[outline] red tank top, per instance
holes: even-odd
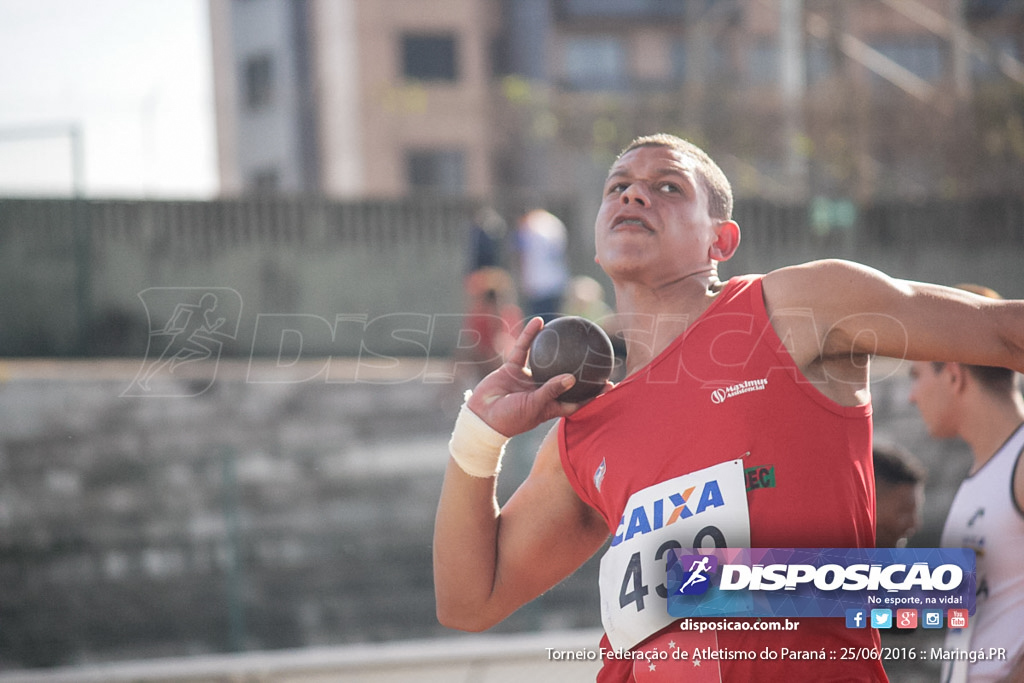
[[[613,535],[619,528],[629,496],[652,485],[726,461],[742,458],[747,492],[751,547],[874,547],[874,488],[872,470],[870,405],[843,407],[823,395],[803,376],[773,328],[764,306],[761,275],[731,278],[709,308],[649,364],[565,420],[558,427],[562,465],[578,496],[601,513]],[[826,661],[807,662],[815,680],[886,680],[880,661],[842,661],[843,648],[877,648],[880,642],[874,629],[847,629],[843,619],[803,619],[797,631],[717,631],[718,647],[727,650],[826,650]],[[723,681],[800,680],[801,662],[779,660],[719,661]],[[607,658],[598,681],[630,681],[634,662]],[[646,642],[679,633],[674,624]],[[686,548],[693,539],[680,539]]]

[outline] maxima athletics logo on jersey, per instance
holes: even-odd
[[[688,549],[670,549],[667,566],[668,612],[675,617],[845,617],[849,610],[955,608],[974,613],[976,574],[974,550],[960,548],[924,549],[919,548],[847,549],[740,548]]]

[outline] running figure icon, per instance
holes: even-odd
[[[686,589],[692,585],[702,583],[708,581],[707,573],[713,569],[709,566],[710,558],[705,556],[698,561],[692,562],[688,570],[689,576],[685,582],[680,587],[680,593],[686,594]]]
[[[136,377],[123,395],[132,396],[180,396],[201,394],[213,380],[217,363],[226,345],[237,340],[242,297],[235,290],[228,288],[151,288],[139,294],[150,322],[149,341],[146,356]],[[204,362],[211,365],[202,372],[202,378],[188,384],[163,382],[158,390],[154,384],[155,379],[183,379],[175,374],[181,366]]]

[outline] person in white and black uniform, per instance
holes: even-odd
[[[968,476],[959,487],[948,514],[940,543],[945,547],[972,547],[977,553],[977,609],[965,629],[948,629],[944,648],[951,652],[983,652],[985,656],[972,663],[969,658],[956,658],[943,662],[942,683],[1024,682],[1024,498],[1024,403],[1018,375],[1011,369],[951,363],[915,362],[910,370],[914,384],[909,400],[917,406],[931,436],[938,438],[961,437],[973,451],[973,462]],[[961,285],[961,289],[993,298],[1000,298],[994,291],[973,285]]]

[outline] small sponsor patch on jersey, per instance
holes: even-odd
[[[593,480],[596,490],[600,492],[607,466],[606,464],[606,460],[603,459],[599,466],[596,469],[593,476]]]
[[[756,392],[766,390],[768,383],[768,378],[760,379],[746,380],[728,387],[714,389],[710,394],[711,402],[715,404],[723,404],[727,399],[752,392]]]
[[[776,488],[776,478],[774,465],[763,465],[744,469],[744,479],[747,492],[757,489],[772,488]]]

